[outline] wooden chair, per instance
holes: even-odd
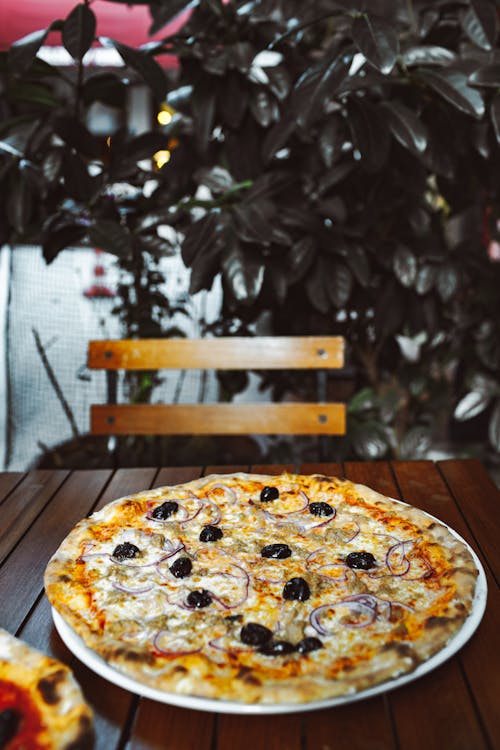
[[[344,363],[344,341],[342,337],[326,336],[304,337],[230,337],[189,339],[94,340],[89,343],[88,368],[106,370],[108,386],[108,404],[91,405],[91,433],[102,435],[249,435],[253,434],[338,435],[345,434],[345,405],[341,403],[326,403],[326,375],[328,370],[342,368]],[[297,403],[273,403],[117,404],[117,371],[122,370],[159,370],[163,369],[188,370],[317,370],[320,374],[320,392],[317,402]]]

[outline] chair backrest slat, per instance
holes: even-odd
[[[102,369],[110,373],[120,370],[194,369],[199,370],[325,370],[342,368],[344,363],[344,341],[342,337],[328,336],[304,337],[230,337],[203,339],[171,339],[105,340],[89,342],[88,366],[92,369]],[[127,434],[176,435],[298,434],[306,435],[345,434],[345,405],[340,403],[264,403],[174,404],[114,404],[108,393],[108,404],[91,406],[91,433],[96,434],[123,435]]]
[[[90,368],[139,370],[144,369],[312,369],[320,368],[335,369],[344,366],[344,341],[342,337],[312,337],[226,337],[206,339],[153,339],[105,341],[90,341],[88,363]]]

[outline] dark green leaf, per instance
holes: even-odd
[[[258,201],[246,202],[234,206],[233,210],[235,218],[235,228],[238,235],[241,239],[251,242],[257,242],[265,245],[269,245],[273,231],[273,227],[270,221],[270,210],[272,207],[268,201],[262,199]]]
[[[375,421],[367,421],[352,427],[348,432],[351,441],[355,452],[360,459],[367,460],[374,460],[381,459],[387,452],[389,444],[385,431],[382,425]]]
[[[63,151],[59,148],[53,148],[47,152],[42,162],[42,171],[47,182],[51,184],[58,182],[60,177],[63,163]]]
[[[106,37],[101,37],[100,40],[103,46],[110,46],[116,49],[122,58],[125,64],[139,74],[144,81],[151,89],[158,100],[163,101],[167,95],[168,83],[165,72],[156,61],[150,55],[143,51],[128,46],[116,40]]]
[[[403,286],[407,287],[411,287],[415,281],[417,270],[417,263],[414,255],[409,248],[403,245],[399,245],[396,250],[393,260],[393,269],[396,277]]]
[[[33,198],[32,191],[27,181],[22,174],[17,173],[15,181],[10,185],[10,189],[6,198],[6,211],[8,220],[18,234],[22,235],[26,230],[32,215],[33,207]]]
[[[488,406],[491,399],[490,395],[481,392],[473,391],[469,391],[459,402],[455,408],[454,413],[455,420],[464,421],[474,418],[485,410]]]
[[[342,118],[338,117],[332,116],[327,121],[321,130],[319,138],[319,144],[320,152],[326,167],[331,168],[340,155],[344,141],[344,124]]]
[[[339,162],[329,171],[320,178],[318,185],[318,196],[322,195],[333,187],[341,182],[352,173],[356,166],[356,162],[352,161],[352,157],[348,157],[345,161]]]
[[[119,108],[123,106],[125,102],[127,89],[122,80],[116,75],[112,73],[103,73],[92,76],[84,84],[82,90],[83,100],[86,105],[90,105],[95,101],[99,101],[109,106]]]
[[[259,295],[263,284],[265,267],[261,261],[252,258],[243,252],[240,246],[235,246],[225,256],[222,262],[223,283],[235,303],[239,305],[249,305],[253,304]]]
[[[426,295],[433,287],[437,277],[437,271],[435,267],[427,264],[422,266],[417,273],[415,284],[415,289],[419,295]]]
[[[247,87],[242,85],[242,80],[240,75],[234,71],[228,71],[223,83],[218,90],[217,97],[217,109],[224,123],[234,129],[238,128],[241,124],[247,108],[249,97],[249,92]]]
[[[89,202],[95,193],[97,186],[97,182],[89,173],[86,165],[80,155],[71,151],[67,151],[64,155],[63,164],[63,168],[64,184],[67,192],[74,200],[85,203]]]
[[[80,153],[93,158],[99,157],[101,150],[101,146],[98,138],[92,134],[79,120],[73,117],[65,115],[57,118],[54,124],[54,131],[66,144]]]
[[[409,460],[421,459],[425,457],[431,445],[431,435],[429,427],[422,425],[417,425],[409,429],[400,442],[399,447],[399,458]]]
[[[210,244],[205,245],[197,254],[194,258],[191,267],[189,293],[195,294],[203,289],[209,289],[212,287],[214,278],[220,271],[220,257],[223,249],[220,242],[215,241]]]
[[[394,280],[391,280],[385,284],[377,298],[375,306],[374,325],[378,334],[382,339],[392,335],[397,332],[400,328],[407,312],[405,296],[401,293],[401,289]]]
[[[427,127],[419,118],[415,113],[403,104],[397,101],[385,102],[384,111],[386,112],[390,129],[393,135],[400,144],[417,155],[425,150],[427,146]]]
[[[54,230],[50,230],[45,233],[42,242],[42,250],[44,259],[48,265],[56,258],[60,251],[67,247],[71,247],[78,246],[86,233],[86,229],[80,226],[68,224]]]
[[[267,133],[262,144],[262,157],[265,162],[269,162],[288,142],[292,134],[296,128],[296,120],[285,113],[284,112],[281,118]]]
[[[498,28],[497,11],[493,3],[488,0],[470,0],[470,6],[461,16],[462,27],[473,43],[482,49],[487,50],[491,50],[494,46],[496,41]]]
[[[447,302],[455,295],[459,288],[460,278],[459,274],[455,267],[448,265],[444,265],[439,269],[437,279],[437,289],[443,302]]]
[[[214,125],[216,106],[216,98],[214,93],[208,85],[203,87],[198,87],[194,90],[191,102],[194,122],[194,128],[200,148],[202,152],[206,151],[210,139],[213,131]]]
[[[271,94],[262,88],[255,89],[250,98],[250,109],[255,119],[262,127],[266,128],[273,122],[279,120],[279,110],[277,102]]]
[[[144,4],[149,5],[153,22],[148,32],[152,36],[154,35],[189,7],[195,7],[199,4],[198,0],[171,0],[167,3],[154,3],[149,0],[145,0]]]
[[[97,220],[88,230],[88,234],[91,242],[95,247],[111,253],[119,257],[125,257],[130,253],[132,245],[130,232],[123,226],[115,222],[106,220]]]
[[[351,99],[348,106],[349,110],[348,120],[352,133],[354,142],[362,158],[362,166],[369,172],[377,172],[387,160],[390,147],[390,131],[378,108],[374,105],[362,99]]]
[[[365,387],[354,395],[350,400],[348,404],[348,412],[353,414],[367,411],[375,407],[376,399],[373,389],[369,387]]]
[[[456,55],[450,50],[444,47],[433,45],[421,45],[423,46],[412,47],[406,50],[402,54],[402,61],[408,67],[412,67],[418,65],[436,65],[447,66],[456,59]]]
[[[325,285],[325,270],[323,264],[319,258],[307,277],[305,285],[307,296],[311,305],[321,313],[326,314],[330,309],[330,303],[327,291]]]
[[[283,269],[280,265],[272,263],[267,265],[266,270],[266,277],[269,278],[273,289],[273,295],[278,304],[282,304],[285,299],[290,279],[289,275],[284,273]]]
[[[292,83],[291,84],[291,79],[288,69],[282,65],[278,65],[278,66],[266,69],[266,71],[269,81],[268,86],[278,101],[284,101],[290,92]]]
[[[222,194],[228,192],[234,186],[234,181],[228,170],[219,166],[215,166],[209,169],[205,168],[198,170],[195,174],[195,178],[198,184],[202,184],[209,188],[212,193],[217,194]]]
[[[210,212],[189,227],[186,232],[184,240],[182,244],[182,257],[185,265],[189,268],[193,263],[197,255],[214,243],[216,236],[217,227],[219,218],[216,212]]]
[[[309,236],[305,236],[293,244],[287,257],[288,259],[287,273],[290,283],[294,283],[298,281],[303,277],[310,267],[317,253],[317,248],[315,240]]]
[[[299,81],[293,95],[293,103],[299,125],[307,127],[317,120],[325,112],[327,104],[334,96],[339,86],[348,74],[352,61],[352,54],[343,54],[321,65],[319,69],[314,69],[309,80],[306,73]]]
[[[74,7],[64,22],[62,33],[62,38],[64,46],[71,56],[76,60],[81,60],[92,44],[94,40],[96,27],[96,18],[93,12],[88,5],[81,3]]]
[[[340,309],[344,308],[349,300],[352,288],[352,274],[348,267],[343,262],[333,262],[326,265],[326,270],[325,284],[329,298],[335,308]]]
[[[468,81],[471,86],[499,88],[500,86],[500,63],[496,63],[483,67],[482,67],[472,73],[469,77]]]
[[[498,95],[491,101],[490,110],[490,115],[497,143],[500,145],[500,95]]]
[[[394,28],[383,20],[366,14],[354,18],[352,29],[352,37],[359,50],[372,65],[384,74],[390,73],[395,65],[399,50],[399,40]]]
[[[61,101],[57,98],[49,87],[43,84],[24,82],[18,82],[12,90],[10,96],[13,101],[30,103],[31,104],[38,104],[50,108],[55,108],[60,107]]]
[[[497,401],[491,413],[488,428],[488,435],[490,443],[496,452],[500,454],[500,401]]]
[[[44,43],[51,28],[36,31],[29,34],[13,43],[8,52],[8,64],[9,70],[13,73],[24,73],[30,68],[40,48]]]
[[[153,154],[162,149],[166,149],[168,144],[168,139],[160,132],[145,132],[125,144],[123,151],[124,158],[135,163],[141,160],[151,158]],[[119,156],[114,158],[120,158]]]
[[[355,244],[349,245],[346,257],[346,261],[357,280],[362,286],[367,287],[370,281],[370,265],[367,253],[361,245]]]
[[[484,102],[480,92],[468,85],[468,77],[463,73],[459,71],[435,71],[419,69],[418,75],[426,84],[447,101],[461,111],[478,118],[483,116],[485,109]]]

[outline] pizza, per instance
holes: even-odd
[[[207,476],[188,483],[146,491],[115,500],[76,525],[53,556],[46,569],[45,586],[51,604],[84,642],[110,665],[146,685],[171,693],[247,703],[278,704],[303,703],[354,694],[412,671],[442,649],[462,627],[473,608],[478,569],[468,546],[442,523],[414,507],[382,495],[365,486],[320,474],[267,476],[239,473]]]
[[[92,714],[82,695],[81,691],[69,668],[56,659],[52,658],[33,648],[4,630],[0,628],[0,747],[5,750],[88,750],[92,745]]]

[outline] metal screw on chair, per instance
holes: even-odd
[[[111,425],[115,423],[115,417],[113,416],[108,416],[106,422],[107,420],[107,424]]]
[[[319,357],[323,359],[328,358],[328,352],[324,348],[321,348],[317,349],[317,354]]]
[[[323,424],[327,423],[328,419],[327,415],[325,414],[320,414],[319,413],[318,418],[319,423]]]
[[[107,359],[111,359],[113,356],[113,355],[112,351],[108,350],[107,349],[104,353],[104,357]]]

